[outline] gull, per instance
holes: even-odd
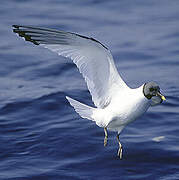
[[[150,106],[154,106],[161,103],[165,100],[165,97],[161,94],[159,85],[155,82],[148,82],[143,84],[139,87],[134,89],[130,88],[123,80],[117,70],[112,56],[108,48],[96,39],[74,33],[55,30],[51,29],[29,26],[13,25],[13,32],[36,45],[38,45],[48,49],[60,55],[71,59],[76,65],[86,82],[95,107],[91,107],[78,101],[66,96],[66,98],[77,113],[83,118],[85,118],[95,122],[100,127],[104,129],[104,146],[107,146],[108,134],[108,130],[117,132],[117,139],[119,146],[117,155],[122,159],[122,146],[119,139],[119,135],[126,125],[135,120],[145,113]]]

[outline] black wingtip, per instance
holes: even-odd
[[[33,44],[37,45],[41,44],[31,38],[31,36],[26,34],[26,30],[25,32],[22,28],[21,30],[20,27],[24,27],[25,26],[16,25],[12,25],[13,29],[14,27],[13,32],[18,34],[20,37],[24,37],[26,41],[32,42]]]
[[[16,33],[18,32],[15,30],[19,29],[20,26],[16,25],[12,25],[13,29],[13,32]]]
[[[32,42],[33,44],[38,45],[43,42],[41,39],[38,40],[35,38],[34,37],[35,34],[41,34],[41,32],[45,33],[49,34],[47,33],[53,34],[53,33],[57,35],[60,34],[65,33],[65,34],[69,33],[80,37],[86,39],[93,41],[99,44],[104,48],[108,50],[108,48],[103,44],[97,40],[93,38],[89,37],[88,37],[74,33],[66,32],[50,29],[44,28],[40,28],[31,26],[17,25],[13,25],[11,26],[15,29],[13,29],[13,32],[18,34],[20,37],[24,37],[26,41]],[[29,32],[34,33],[34,35],[29,35]]]
[[[21,26],[17,25],[12,25],[13,28],[19,28]]]

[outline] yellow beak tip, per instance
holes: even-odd
[[[165,101],[167,99],[163,96],[162,95],[162,100]]]

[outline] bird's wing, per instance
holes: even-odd
[[[92,38],[87,37],[73,33],[49,29],[41,28],[26,26],[13,25],[13,32],[19,34],[19,36],[24,37],[26,41],[30,41],[36,45],[40,45],[53,51],[57,53],[62,56],[72,59],[82,74],[87,84],[89,90],[92,96],[92,99],[97,108],[103,108],[108,105],[113,95],[117,91],[122,90],[128,87],[122,79],[118,73],[114,63],[113,58],[109,50],[102,44],[98,41]]]

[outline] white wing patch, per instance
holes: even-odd
[[[20,26],[14,25],[14,32],[25,38],[25,40],[29,41],[37,45],[40,45],[51,50],[52,51],[57,53],[62,56],[72,59],[82,74],[87,84],[87,86],[92,96],[92,99],[96,107],[103,108],[108,105],[112,97],[116,92],[116,91],[120,91],[128,87],[122,79],[118,73],[116,68],[111,54],[107,48],[98,41],[92,38],[85,37],[77,34],[66,32],[46,29],[31,27],[24,26]]]

